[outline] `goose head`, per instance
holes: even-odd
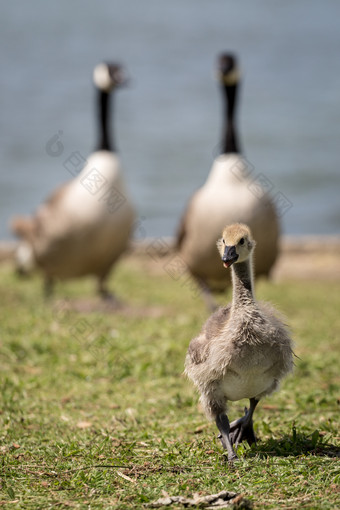
[[[233,54],[229,53],[224,53],[219,56],[218,61],[218,77],[222,85],[227,86],[231,86],[235,85],[239,82],[240,76],[239,68],[238,67],[236,58]]]
[[[246,224],[237,223],[225,227],[223,231],[222,236],[217,242],[217,245],[224,267],[229,268],[232,264],[246,261],[250,256],[256,244],[249,228]]]
[[[127,78],[121,65],[114,63],[101,63],[96,66],[94,70],[93,77],[94,83],[97,88],[103,92],[109,93],[112,90],[117,87],[125,85],[127,82]]]

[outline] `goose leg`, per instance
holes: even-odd
[[[44,282],[44,297],[47,299],[51,297],[53,292],[53,282],[52,278],[48,277],[45,277]]]
[[[207,285],[201,278],[197,277],[196,276],[196,281],[199,287],[202,292],[203,299],[209,311],[214,312],[218,307],[218,305],[211,291]]]
[[[113,300],[115,299],[113,294],[108,290],[107,280],[107,276],[106,275],[98,278],[98,292],[101,298],[105,300]]]
[[[234,421],[230,425],[230,440],[232,445],[239,446],[237,445],[246,439],[249,445],[256,443],[256,439],[253,427],[253,423],[252,416],[259,401],[254,398],[250,398],[250,406],[249,410],[245,407],[245,415],[239,419]]]
[[[105,277],[99,277],[98,282],[98,292],[100,296],[108,307],[111,309],[117,309],[121,307],[121,303],[119,299],[114,294],[109,291],[107,284],[107,276],[103,276]]]
[[[233,461],[238,458],[233,449],[233,447],[229,437],[230,427],[228,418],[226,414],[222,413],[216,417],[216,424],[220,432],[219,436],[218,436],[224,449],[227,450],[228,456],[228,461]]]

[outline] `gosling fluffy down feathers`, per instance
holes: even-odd
[[[279,381],[292,370],[293,366],[291,342],[289,335],[278,314],[271,305],[264,303],[257,303],[257,307],[241,318],[231,316],[231,305],[218,309],[205,323],[200,334],[191,341],[187,354],[185,372],[197,387],[201,395],[201,402],[209,419],[214,419],[216,415],[227,409],[227,401],[236,401],[246,398],[254,398],[258,400],[278,389]]]
[[[234,224],[225,228],[218,244],[219,254],[225,268],[231,267],[232,274],[233,296],[231,304],[219,309],[208,319],[199,335],[191,341],[185,361],[185,372],[199,390],[201,396],[200,400],[208,417],[215,420],[226,439],[229,454],[232,459],[235,455],[229,442],[229,427],[226,415],[221,419],[227,408],[227,401],[236,401],[246,398],[250,399],[252,406],[252,412],[248,420],[247,427],[251,426],[252,414],[258,401],[278,388],[280,380],[292,370],[293,366],[292,342],[288,331],[279,315],[272,306],[256,301],[253,291],[252,259],[255,242],[247,225]],[[232,426],[241,428],[241,424],[237,422]],[[254,437],[253,431],[250,437]]]

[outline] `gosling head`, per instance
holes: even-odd
[[[114,63],[100,63],[95,67],[93,75],[93,79],[96,86],[99,89],[103,92],[109,93],[112,89],[126,84],[127,78],[125,74],[121,65]]]
[[[228,268],[235,263],[243,262],[249,258],[256,244],[249,228],[246,224],[237,223],[225,227],[223,231],[222,236],[217,242],[217,245],[224,267]]]
[[[239,82],[240,76],[239,67],[238,69],[237,61],[236,57],[232,54],[228,53],[224,53],[219,56],[218,61],[218,76],[221,83],[226,86],[231,86],[235,85]]]

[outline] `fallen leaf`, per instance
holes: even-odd
[[[208,426],[209,425],[201,425],[203,426],[199,426],[194,430],[194,434],[198,434],[203,432]]]
[[[61,403],[63,404],[67,403],[71,401],[71,397],[70,396],[66,396],[61,399]]]
[[[136,420],[137,410],[133,408],[127,408],[125,411],[128,416],[133,420],[135,421]]]
[[[77,423],[77,427],[83,429],[88,428],[92,426],[92,423],[87,421],[80,421]]]

